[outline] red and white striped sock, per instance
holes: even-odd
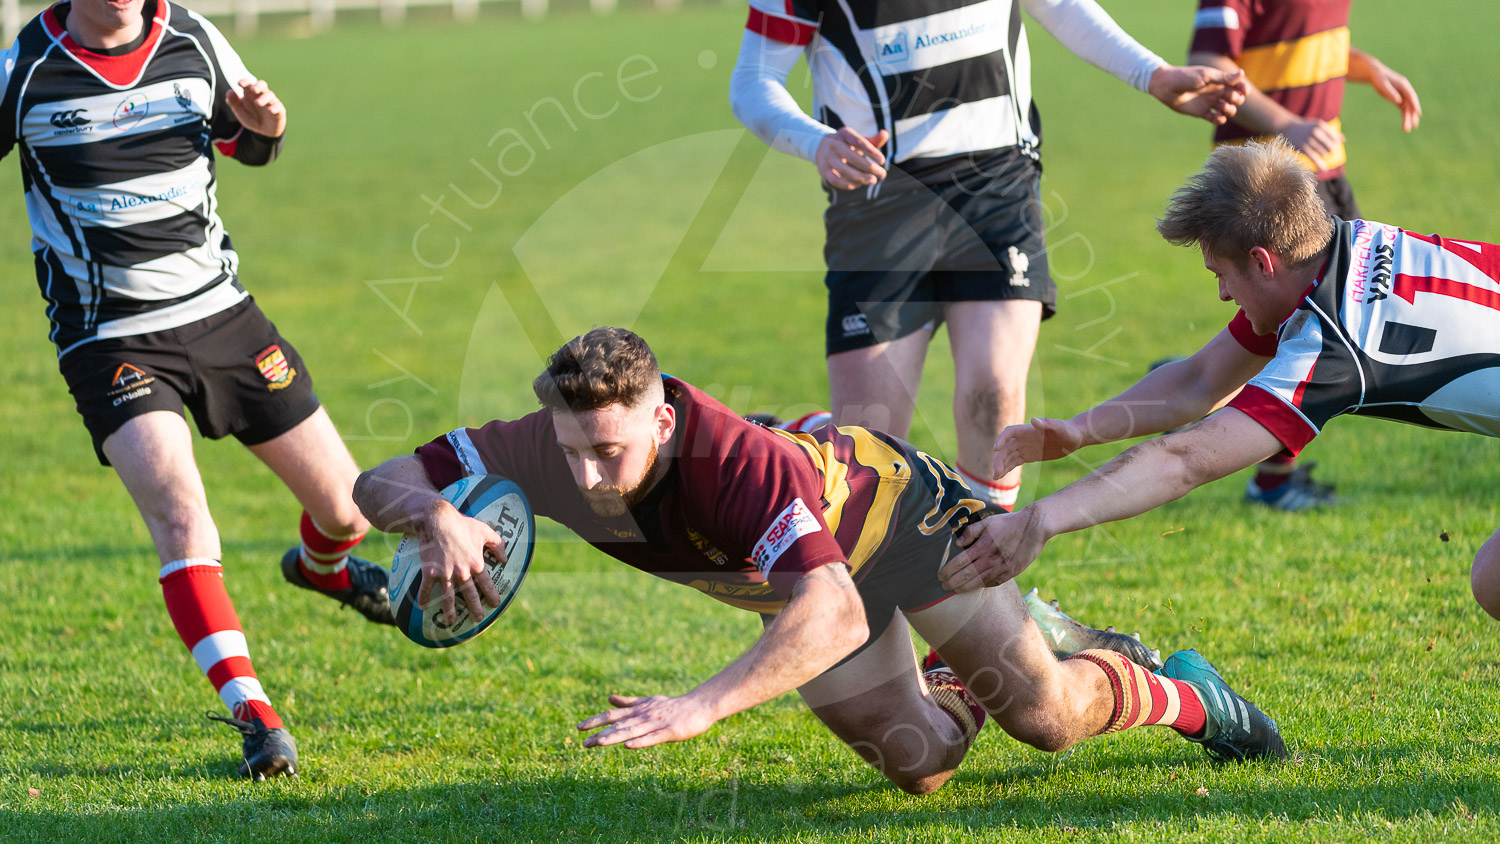
[[[1109,679],[1114,699],[1113,712],[1102,733],[1106,734],[1145,725],[1166,725],[1188,737],[1200,737],[1206,727],[1206,715],[1197,691],[1186,683],[1151,672],[1116,652],[1091,649],[1069,656],[1066,660],[1085,660],[1099,666]]]
[[[1019,479],[1013,484],[1007,485],[991,480],[979,477],[959,466],[957,471],[976,496],[985,501],[1008,512],[1012,511],[1017,501],[1020,483]]]
[[[299,566],[304,576],[318,588],[327,591],[347,589],[352,585],[347,570],[348,552],[364,538],[364,532],[341,536],[332,534],[320,527],[305,510],[301,516],[300,529],[302,544]]]
[[[234,717],[243,719],[260,718],[267,728],[281,727],[282,723],[257,678],[249,656],[248,646],[236,613],[223,583],[221,563],[212,559],[191,558],[169,562],[160,571],[159,578],[168,612],[179,635]]]

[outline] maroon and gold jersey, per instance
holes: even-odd
[[[690,586],[733,606],[769,614],[780,611],[800,576],[829,563],[845,562],[857,584],[865,580],[883,560],[902,555],[891,548],[908,546],[902,533],[930,536],[947,531],[953,521],[984,509],[951,468],[897,439],[861,428],[826,426],[810,434],[778,431],[749,422],[689,384],[671,377],[663,378],[667,399],[678,412],[672,457],[663,457],[662,479],[632,511],[616,518],[596,515],[580,492],[558,443],[551,413],[543,409],[514,421],[495,421],[478,428],[459,428],[416,449],[433,484],[440,489],[466,475],[492,473],[507,477],[523,487],[536,514],[557,521],[606,554],[643,571]],[[929,561],[934,575],[942,559]]]
[[[1337,131],[1349,60],[1350,36],[1348,25],[1350,0],[1200,0],[1190,51],[1225,54],[1245,70],[1248,80],[1273,100],[1299,117],[1327,120]],[[1243,141],[1256,135],[1231,121],[1216,129],[1215,143]],[[1328,158],[1326,170],[1318,171],[1320,181],[1341,176],[1346,159],[1342,142]],[[1305,166],[1315,169],[1310,160],[1304,158]]]

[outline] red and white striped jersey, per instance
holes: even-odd
[[[1248,333],[1241,315],[1229,329],[1245,348],[1260,355],[1273,354],[1272,360],[1229,405],[1242,410],[1273,433],[1293,454],[1301,450],[1335,415],[1354,414],[1391,419],[1427,427],[1500,436],[1500,245],[1417,234],[1373,221],[1338,221],[1332,253],[1321,278],[1280,328],[1273,345]]]

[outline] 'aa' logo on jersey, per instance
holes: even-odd
[[[296,375],[278,345],[272,345],[258,355],[255,359],[255,363],[259,371],[268,382],[269,389],[278,390],[288,386]]]
[[[908,36],[906,32],[900,32],[890,39],[877,42],[877,60],[879,64],[888,66],[905,64],[910,59],[910,54]]]

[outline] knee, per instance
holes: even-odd
[[[890,781],[905,793],[916,796],[924,796],[932,794],[941,789],[951,776],[953,771],[948,770],[939,772],[916,776],[904,775],[889,777]]]
[[[1471,589],[1475,599],[1482,608],[1495,619],[1500,620],[1500,564],[1495,559],[1481,555],[1476,559],[1471,572]]]
[[[1007,393],[1001,385],[991,382],[973,386],[963,391],[959,397],[962,413],[981,427],[987,429],[996,427],[1000,418],[1002,405],[1008,399]]]

